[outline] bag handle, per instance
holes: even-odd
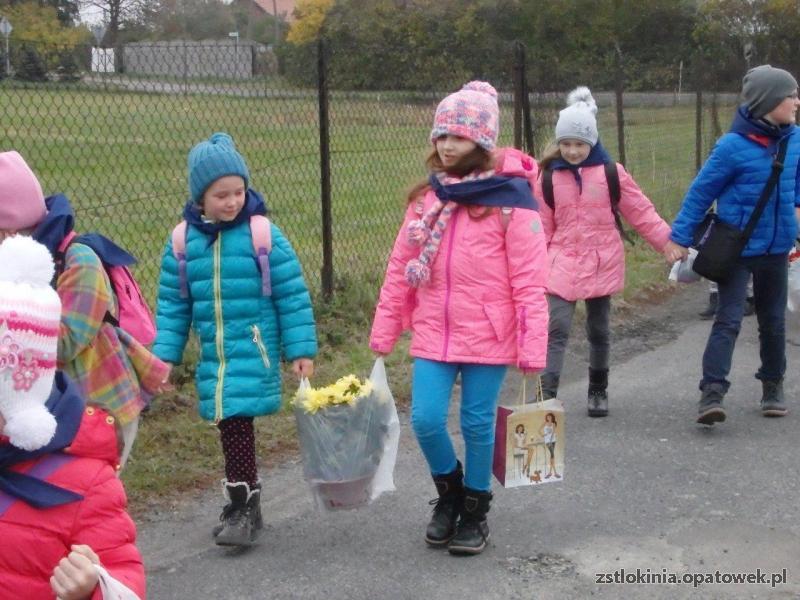
[[[770,176],[764,188],[756,206],[747,223],[742,235],[744,243],[747,243],[754,230],[756,225],[762,214],[777,183],[784,166],[783,163],[786,154],[788,143],[788,135],[779,142],[777,154],[773,156],[773,161]]]
[[[523,407],[526,403],[527,393],[527,384],[528,376],[523,375],[519,398],[519,405]],[[544,402],[543,393],[543,387],[541,381],[541,376],[536,376],[536,398],[533,404],[539,404]]]

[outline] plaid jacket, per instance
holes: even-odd
[[[69,374],[81,387],[87,402],[101,406],[116,417],[122,425],[135,419],[168,374],[170,368],[125,331],[103,321],[106,313],[117,314],[117,307],[110,281],[98,256],[89,247],[75,242],[67,249],[63,271],[57,279],[57,290],[62,302],[62,315],[58,351],[58,366]]]

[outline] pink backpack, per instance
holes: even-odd
[[[102,262],[111,284],[117,303],[118,314],[116,317],[107,311],[104,321],[124,330],[143,345],[148,346],[155,340],[156,334],[155,321],[152,312],[144,298],[139,285],[128,267],[111,265]],[[58,250],[61,262],[58,275],[63,271],[63,259],[69,246],[77,235],[73,230],[64,239],[61,243]]]
[[[271,296],[271,283],[269,265],[269,255],[272,249],[271,236],[271,227],[269,219],[262,215],[253,215],[249,218],[254,252],[261,274],[263,296]],[[173,254],[178,262],[178,269],[181,298],[189,298],[189,293],[186,260],[186,241],[188,229],[188,223],[184,220],[174,227],[171,236]]]

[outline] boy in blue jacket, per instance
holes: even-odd
[[[788,413],[783,391],[785,367],[785,312],[787,297],[788,253],[793,247],[798,231],[797,208],[800,204],[800,135],[796,126],[796,113],[799,105],[797,80],[786,71],[765,64],[749,70],[743,80],[742,103],[737,109],[730,131],[719,139],[710,156],[690,187],[672,227],[671,240],[676,244],[669,258],[676,260],[685,256],[696,228],[713,202],[717,200],[717,214],[721,221],[743,229],[755,208],[768,180],[780,142],[786,142],[787,146],[782,173],[750,238],[727,281],[719,284],[718,307],[702,360],[701,394],[697,422],[706,425],[724,421],[726,416],[722,403],[730,384],[728,380],[734,347],[745,309],[748,279],[752,274],[755,309],[759,330],[761,366],[756,376],[762,383],[761,412],[766,417],[781,417]]]
[[[220,545],[246,546],[254,541],[261,527],[260,496],[261,485],[257,477],[253,417],[275,413],[281,406],[280,359],[291,361],[295,375],[310,377],[318,346],[311,301],[296,254],[278,227],[265,220],[266,208],[262,197],[249,187],[249,170],[229,135],[219,132],[192,148],[188,158],[190,198],[184,209],[185,226],[176,228],[163,253],[156,318],[158,333],[152,351],[165,362],[180,362],[191,325],[199,338],[201,354],[196,374],[200,415],[219,427],[225,463],[224,493],[228,501],[220,517],[221,524],[214,528],[215,542]],[[267,226],[272,243],[258,253],[253,246],[258,224]]]

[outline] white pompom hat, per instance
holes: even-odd
[[[588,87],[580,86],[574,90],[568,95],[566,108],[560,111],[556,129],[556,141],[559,142],[565,139],[574,139],[582,141],[594,147],[598,139],[598,132],[596,119],[597,105]]]
[[[54,264],[48,249],[29,237],[15,236],[6,239],[0,246],[0,413],[6,421],[3,433],[8,437],[11,444],[25,450],[36,450],[48,444],[55,432],[57,422],[44,405],[51,394],[56,368],[57,347],[61,312],[60,298],[50,284],[54,274]]]

